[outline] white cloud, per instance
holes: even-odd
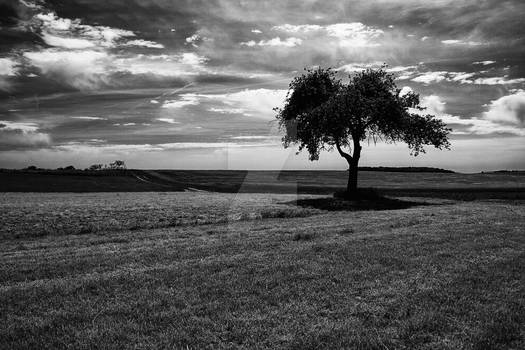
[[[17,66],[17,62],[9,58],[0,58],[0,76],[15,76],[18,70],[16,67]]]
[[[106,120],[108,119],[103,117],[87,116],[73,116],[75,117],[70,117],[74,119],[87,120]]]
[[[258,42],[253,41],[243,42],[240,44],[242,45],[250,47],[257,46],[271,46],[278,47],[276,46],[287,47],[294,47],[302,44],[303,40],[298,38],[293,37],[287,38],[283,40],[279,37],[278,37],[268,40],[262,40]]]
[[[401,72],[412,71],[416,69],[418,67],[416,66],[397,66],[390,68],[386,69],[387,72],[396,73]]]
[[[434,115],[450,126],[453,126],[453,134],[464,134],[485,135],[503,133],[517,135],[525,135],[525,130],[519,128],[513,125],[501,125],[502,118],[512,119],[512,115],[519,113],[519,103],[513,100],[511,104],[506,101],[492,101],[491,110],[497,118],[489,118],[486,113],[484,119],[478,118],[470,118],[466,119],[446,113],[445,110],[446,103],[437,95],[423,96],[421,102],[421,106],[427,109],[420,111],[416,109],[411,109],[411,113],[416,113],[421,115],[430,114]],[[525,120],[525,100],[524,98],[521,111],[523,120]],[[514,118],[514,124],[517,120]],[[525,99],[525,91],[523,96]]]
[[[446,79],[446,76],[444,76],[448,73],[445,71],[438,71],[434,72],[428,72],[412,79],[412,81],[425,84],[429,84],[435,82],[440,82]]]
[[[45,75],[81,90],[92,90],[107,86],[112,86],[119,83],[111,79],[112,74],[118,72],[128,72],[132,74],[153,74],[170,76],[193,74],[205,60],[196,56],[182,54],[165,61],[144,55],[138,55],[122,57],[126,53],[109,50],[134,46],[160,49],[165,47],[161,44],[138,38],[134,40],[128,39],[136,36],[135,32],[111,27],[85,24],[79,19],[59,18],[55,12],[37,13],[30,21],[30,28],[53,48],[36,51],[29,51],[23,53],[29,64],[39,69]]]
[[[148,55],[140,54],[135,56],[124,58],[115,58],[111,63],[120,71],[127,71],[133,74],[152,74],[162,76],[188,76],[195,75],[206,70],[204,65],[208,58],[193,53],[184,53],[176,55]]]
[[[0,145],[10,147],[33,147],[49,145],[51,141],[49,134],[38,132],[38,125],[34,123],[14,122],[0,120]]]
[[[347,64],[337,68],[337,69],[345,72],[350,73],[360,72],[369,68],[373,68],[376,69],[381,67],[386,63],[378,61],[373,62],[365,63],[353,63]],[[386,68],[386,71],[390,73],[403,73],[403,75],[397,77],[397,79],[407,79],[411,77],[417,69],[417,66],[395,66],[390,68]]]
[[[351,73],[360,72],[367,69],[368,68],[377,68],[382,66],[384,62],[375,61],[377,62],[365,63],[353,63],[347,64],[337,68],[336,70],[341,71],[343,71],[347,73]]]
[[[310,24],[296,25],[286,24],[272,27],[274,28],[271,29],[299,35],[310,37],[314,34],[318,40],[326,40],[330,38],[335,38],[340,46],[349,47],[373,47],[381,45],[374,41],[384,34],[383,30],[367,26],[360,22],[352,22],[350,23],[339,23],[323,26],[315,24]]]
[[[273,108],[282,106],[285,100],[287,94],[287,90],[274,90],[261,88],[263,89],[243,90],[238,92],[225,94],[193,94],[181,95],[182,97],[187,96],[191,98],[195,97],[202,99],[219,102],[225,105],[224,107],[219,106],[215,106],[216,110],[226,108],[232,110],[242,111],[243,115],[263,118],[268,119],[274,119],[274,113]]]
[[[473,84],[482,85],[505,85],[516,84],[520,84],[525,82],[525,78],[510,79],[506,78],[509,76],[505,76],[503,77],[498,77],[482,78],[478,78],[472,81]]]
[[[450,39],[448,40],[442,40],[441,42],[446,45],[461,45],[476,46],[483,45],[483,43],[474,41],[466,41],[454,39]]]
[[[421,106],[425,107],[427,108],[423,111],[423,115],[424,114],[440,115],[444,113],[445,109],[446,102],[442,101],[440,97],[436,95],[431,95],[427,96],[424,96],[421,100]]]
[[[186,38],[185,40],[187,44],[191,44],[194,47],[198,47],[197,44],[201,39],[200,35],[196,33],[191,36]]]
[[[473,62],[474,65],[490,65],[496,63],[496,61],[487,60],[485,61],[481,61]]]
[[[463,84],[486,85],[502,85],[519,84],[525,82],[525,78],[508,79],[507,75],[500,77],[485,77],[475,78],[476,75],[484,72],[471,73],[461,72],[436,71],[434,72],[426,72],[412,79],[412,81],[425,84],[438,83],[443,81],[452,82],[457,82]]]
[[[9,58],[0,58],[0,91],[10,91],[12,85],[8,77],[14,76],[18,73],[17,62]]]
[[[172,124],[180,124],[180,122],[176,121],[172,118],[157,118],[156,120],[167,123]]]
[[[117,46],[120,39],[128,37],[133,37],[136,35],[131,31],[103,26],[94,26],[82,24],[79,19],[72,20],[58,17],[54,12],[42,13],[35,15],[33,21],[40,29],[42,38],[48,45],[71,49],[82,49],[94,47],[104,47],[109,48]]]
[[[200,56],[194,53],[182,53],[180,56],[180,63],[187,65],[196,66],[202,65],[203,64],[208,60],[206,57]]]
[[[253,41],[255,40],[251,40],[246,42],[241,42],[240,45],[244,46],[253,47],[257,45],[257,42]]]
[[[100,46],[109,48],[117,46],[116,42],[123,38],[130,37],[134,37],[135,35],[133,32],[116,28],[107,27],[101,26],[83,26],[84,30],[83,34],[88,37],[89,37],[98,42]]]
[[[258,29],[252,29],[251,32],[257,34],[262,34],[262,31]]]
[[[236,140],[260,140],[277,141],[281,139],[281,137],[279,136],[271,136],[253,135],[250,135],[246,136],[237,136],[231,137],[231,139]]]
[[[479,135],[502,134],[509,134],[521,136],[525,136],[525,130],[509,125],[503,125],[490,120],[475,118],[465,119],[459,118],[461,117],[445,114],[443,115],[437,116],[448,125],[461,125],[464,130],[454,130],[452,134],[472,134]]]
[[[42,13],[35,15],[35,18],[43,22],[43,25],[47,28],[54,30],[60,31],[64,31],[69,30],[72,26],[74,22],[70,19],[60,18],[51,12],[46,14]],[[77,20],[75,24],[79,23]]]
[[[341,23],[330,25],[326,27],[329,36],[335,37],[339,39],[341,45],[346,46],[369,47],[380,45],[372,41],[379,37],[384,33],[382,30],[373,28],[365,25],[359,22],[354,22],[352,23]]]
[[[306,33],[314,31],[318,31],[323,29],[323,27],[319,25],[308,25],[310,24],[303,25],[299,25],[283,24],[285,25],[281,25],[272,27],[272,30],[282,31],[292,33]]]
[[[472,80],[469,78],[472,78],[475,74],[476,73],[471,73],[457,72],[453,73],[449,72],[450,77],[447,79],[450,81],[459,82],[463,84],[468,84],[472,83]]]
[[[72,51],[68,51],[52,49],[30,52],[23,53],[24,57],[28,59],[32,65],[38,68],[44,74],[60,78],[73,87],[83,90],[89,90],[97,88],[106,83],[106,74],[111,61],[107,53],[101,51],[87,50],[82,51],[78,50]]]
[[[246,143],[224,142],[183,142],[179,143],[171,143],[161,144],[155,145],[164,150],[183,149],[187,149],[220,148],[233,148],[256,147],[267,146],[269,143]]]
[[[211,107],[213,108],[209,108],[208,111],[221,114],[245,114],[246,112],[246,110],[241,108],[221,108]]]
[[[137,40],[133,40],[126,42],[125,46],[135,46],[151,48],[155,48],[160,49],[164,48],[164,45],[152,41],[142,40],[144,39],[139,39]]]
[[[42,35],[42,39],[50,46],[58,47],[70,49],[81,49],[96,47],[95,43],[89,40],[78,38],[63,37],[57,36],[44,32]]]
[[[180,96],[182,98],[179,100],[173,100],[165,101],[162,107],[165,108],[181,108],[187,106],[196,105],[200,104],[198,95],[194,94],[184,94]]]
[[[493,101],[488,105],[488,109],[484,114],[485,118],[492,121],[508,124],[518,125],[525,128],[525,91],[519,91],[513,94],[505,96]]]
[[[93,152],[105,154],[109,152],[136,153],[134,152],[153,152],[173,150],[200,149],[222,149],[233,148],[256,147],[268,146],[269,142],[244,142],[240,143],[234,142],[186,142],[155,144],[112,144],[82,143],[74,142],[53,147],[53,150],[57,151],[80,152],[93,153]]]

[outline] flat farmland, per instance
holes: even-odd
[[[314,208],[300,207],[285,204],[295,200],[298,196],[288,195],[260,194],[256,195],[244,194],[192,192],[134,192],[115,193],[0,193],[0,212],[1,218],[0,235],[2,239],[84,234],[93,233],[103,234],[109,231],[148,229],[155,228],[225,223],[243,220],[257,220],[273,217],[284,217],[307,216],[320,211]]]
[[[491,200],[461,201],[431,198],[413,198],[404,209],[368,210],[323,210],[314,204],[324,198],[315,195],[199,193],[106,193],[90,194],[2,193],[2,227],[10,226],[9,232],[3,232],[0,244],[0,342],[5,349],[69,348],[74,349],[110,348],[241,349],[312,349],[335,348],[378,349],[410,348],[469,349],[521,349],[525,344],[525,234],[525,213],[523,200]],[[32,224],[52,216],[54,224],[47,232]],[[89,222],[99,228],[81,231],[73,228]]]
[[[224,170],[210,171],[200,170],[137,170],[97,172],[91,171],[5,171],[0,171],[0,192],[166,192],[196,190],[237,193],[241,192],[250,193],[331,194],[335,191],[345,188],[348,174],[346,171],[246,171]],[[511,190],[515,192],[525,192],[525,176],[524,172],[465,174],[453,173],[360,171],[359,176],[359,186],[376,188],[388,194],[403,195],[413,195],[435,191],[446,192],[502,192]]]

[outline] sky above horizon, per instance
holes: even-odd
[[[520,0],[407,0],[403,1],[385,0],[332,1],[328,0],[255,1],[243,0],[67,0],[0,0],[0,168],[21,168],[29,165],[50,168],[72,165],[81,168],[122,158],[132,168],[209,169],[346,169],[346,162],[335,153],[322,153],[319,162],[309,162],[306,154],[296,155],[296,148],[283,149],[273,107],[282,107],[290,80],[306,67],[333,67],[342,79],[361,70],[387,64],[399,87],[420,93],[423,105],[452,128],[450,152],[427,148],[427,153],[412,158],[405,144],[365,144],[361,166],[431,166],[467,172],[503,169],[525,169],[525,3]]]

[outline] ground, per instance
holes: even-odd
[[[172,192],[70,194],[66,193],[2,193],[0,197],[2,227],[0,245],[0,342],[5,349],[48,348],[90,349],[94,348],[257,349],[324,349],[329,348],[384,349],[522,349],[525,345],[525,202],[521,199],[479,199],[471,201],[425,197],[396,198],[406,204],[400,208],[355,208],[331,204],[326,195]]]

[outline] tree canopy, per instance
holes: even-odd
[[[357,167],[361,150],[361,142],[366,140],[390,142],[405,142],[414,156],[425,152],[424,145],[431,145],[439,149],[449,148],[448,135],[450,131],[444,122],[429,114],[423,114],[418,93],[411,92],[401,94],[395,83],[395,77],[383,68],[377,69],[368,69],[351,76],[348,83],[344,84],[336,78],[335,72],[331,69],[317,68],[293,79],[283,108],[276,108],[277,118],[281,127],[286,133],[283,139],[284,146],[288,147],[292,144],[299,144],[299,151],[304,149],[308,151],[310,160],[318,160],[321,151],[337,149],[340,155],[348,161],[350,173],[348,190],[355,190],[357,185]],[[354,172],[356,179],[351,179]]]

